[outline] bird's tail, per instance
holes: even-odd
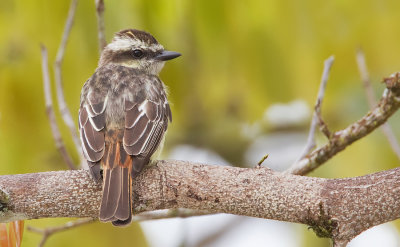
[[[132,219],[131,202],[131,169],[132,159],[124,150],[122,143],[116,142],[118,143],[109,143],[106,148],[103,160],[102,158],[103,174],[103,192],[99,219],[104,222],[112,221],[112,224],[116,226],[124,226],[130,223]]]

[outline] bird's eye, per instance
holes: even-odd
[[[136,58],[140,58],[144,55],[143,51],[139,49],[135,49],[134,51],[133,49],[133,56]]]

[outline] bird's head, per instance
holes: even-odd
[[[101,66],[112,63],[145,71],[150,74],[158,75],[164,65],[165,61],[178,57],[182,54],[179,53],[165,50],[163,46],[150,34],[146,32],[134,29],[127,29],[116,33],[112,41],[104,48],[98,65]]]

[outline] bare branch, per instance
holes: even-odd
[[[133,221],[140,221],[155,220],[159,219],[176,218],[184,218],[196,216],[198,216],[209,215],[213,213],[203,210],[196,210],[180,208],[176,208],[176,209],[163,210],[157,211],[144,212],[136,215],[133,217]]]
[[[135,180],[133,186],[133,208],[135,213],[163,209],[186,208],[217,213],[226,213],[307,224],[321,237],[329,237],[338,242],[351,239],[368,228],[400,217],[400,168],[355,178],[329,179],[300,176],[276,172],[264,167],[256,168],[243,168],[207,165],[181,161],[159,161],[154,165],[146,168]],[[74,170],[28,174],[0,176],[0,187],[6,197],[0,197],[1,206],[0,217],[1,222],[49,217],[88,217],[97,218],[101,197],[101,185],[94,182],[86,170]]]
[[[225,225],[216,231],[210,233],[209,235],[202,239],[197,243],[192,246],[196,247],[199,247],[210,246],[218,240],[222,236],[239,225],[244,222],[244,221],[243,217],[236,217],[225,223]]]
[[[388,140],[391,147],[398,158],[399,160],[400,158],[400,145],[395,136],[395,134],[390,124],[386,122],[382,127],[383,132]]]
[[[80,226],[90,223],[97,221],[95,220],[97,219],[89,218],[82,218],[84,219],[80,219],[73,221],[67,222],[67,223],[61,226],[51,227],[43,229],[36,228],[31,226],[27,226],[27,230],[43,235],[43,236],[38,246],[41,247],[45,244],[49,237],[56,233]]]
[[[105,36],[105,32],[104,15],[105,6],[104,5],[104,0],[95,0],[96,8],[97,23],[98,29],[98,33],[99,51],[100,55],[102,51],[107,44]]]
[[[323,99],[325,94],[326,86],[329,76],[331,67],[332,67],[334,60],[334,56],[330,56],[329,58],[324,61],[324,67],[321,79],[320,86],[318,94],[316,103],[315,104],[313,116],[311,123],[309,134],[307,139],[307,143],[299,159],[300,160],[302,159],[314,149],[316,145],[315,140],[315,135],[317,124],[324,125],[322,120],[321,113],[321,107]]]
[[[46,112],[48,116],[53,137],[55,141],[57,149],[58,149],[64,160],[70,169],[75,169],[73,162],[66,149],[63,141],[61,135],[59,128],[57,124],[54,112],[53,104],[51,96],[51,89],[49,72],[48,67],[48,59],[47,50],[45,46],[41,44],[42,66],[44,88],[45,102],[46,108]]]
[[[361,78],[362,78],[363,83],[367,98],[368,103],[371,110],[376,104],[376,98],[372,87],[366,63],[365,58],[364,52],[360,48],[357,52],[356,57],[357,62]],[[400,145],[396,138],[392,128],[391,128],[390,124],[386,122],[386,123],[382,125],[382,129],[384,134],[388,140],[391,147],[396,155],[397,155],[398,159],[400,159]]]
[[[73,23],[77,5],[79,0],[72,0],[68,14],[67,20],[65,25],[64,30],[58,51],[57,50],[56,60],[54,64],[55,77],[57,97],[59,109],[64,122],[68,127],[77,151],[80,156],[80,160],[82,160],[82,155],[80,142],[79,138],[77,134],[77,129],[75,125],[69,109],[67,105],[64,97],[62,77],[62,69],[61,69],[65,51],[66,46]]]
[[[329,140],[331,136],[330,132],[326,124],[323,120],[321,113],[322,102],[325,94],[327,82],[329,77],[330,71],[334,61],[334,56],[330,56],[329,58],[324,61],[324,69],[323,74],[321,80],[320,88],[318,94],[317,101],[315,107],[315,112],[317,116],[318,120],[318,124],[320,125],[320,129],[323,134],[325,134],[328,139]]]
[[[367,100],[370,108],[372,109],[376,104],[376,99],[374,95],[374,92],[372,88],[368,71],[365,59],[365,56],[362,50],[363,49],[359,49],[356,54],[356,58],[359,71],[364,87],[367,96]]]
[[[362,118],[345,129],[336,132],[332,134],[329,143],[314,151],[310,154],[297,162],[285,172],[300,175],[305,174],[315,169],[354,142],[365,136],[387,121],[387,120],[400,106],[400,81],[399,79],[400,73],[397,73],[383,80],[387,87],[379,103],[375,108],[370,111]]]

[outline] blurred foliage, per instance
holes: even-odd
[[[178,0],[133,1],[127,0],[113,1],[107,0],[105,13],[107,37],[109,41],[115,31],[126,28],[135,28],[149,31],[168,49],[181,52],[184,56],[167,64],[161,75],[164,82],[169,86],[174,120],[169,130],[166,146],[166,150],[179,143],[188,143],[213,149],[235,164],[242,164],[247,142],[240,135],[241,123],[252,123],[261,119],[264,111],[272,103],[303,99],[312,107],[317,92],[324,59],[333,53],[336,58],[331,74],[323,107],[323,114],[332,131],[343,128],[363,115],[368,109],[355,62],[355,49],[363,46],[376,92],[380,95],[383,88],[378,81],[400,68],[400,35],[398,31],[400,0],[330,1],[307,0],[303,1],[255,0],[244,1]],[[39,42],[48,46],[50,58],[54,59],[61,36],[69,4],[67,0],[52,1],[48,0],[0,0],[0,174],[11,174],[66,169],[54,144],[45,112],[40,63]],[[80,89],[96,68],[98,55],[94,1],[79,1],[75,22],[67,48],[63,66],[66,100],[76,120],[78,110]],[[395,167],[399,164],[380,130],[349,147],[311,175],[330,177],[355,176]],[[70,241],[77,241],[77,246],[96,242],[96,246],[127,246],[133,243],[144,245],[145,241],[137,225],[121,231],[104,224],[95,224],[69,231],[51,239],[51,246],[71,246]],[[24,246],[31,246],[38,242],[38,237],[26,231]],[[400,118],[397,114],[390,120],[398,137]],[[28,222],[35,225],[54,224],[64,220],[47,220]],[[67,138],[67,149],[73,151],[72,141]],[[63,126],[63,134],[68,137],[68,130]]]

